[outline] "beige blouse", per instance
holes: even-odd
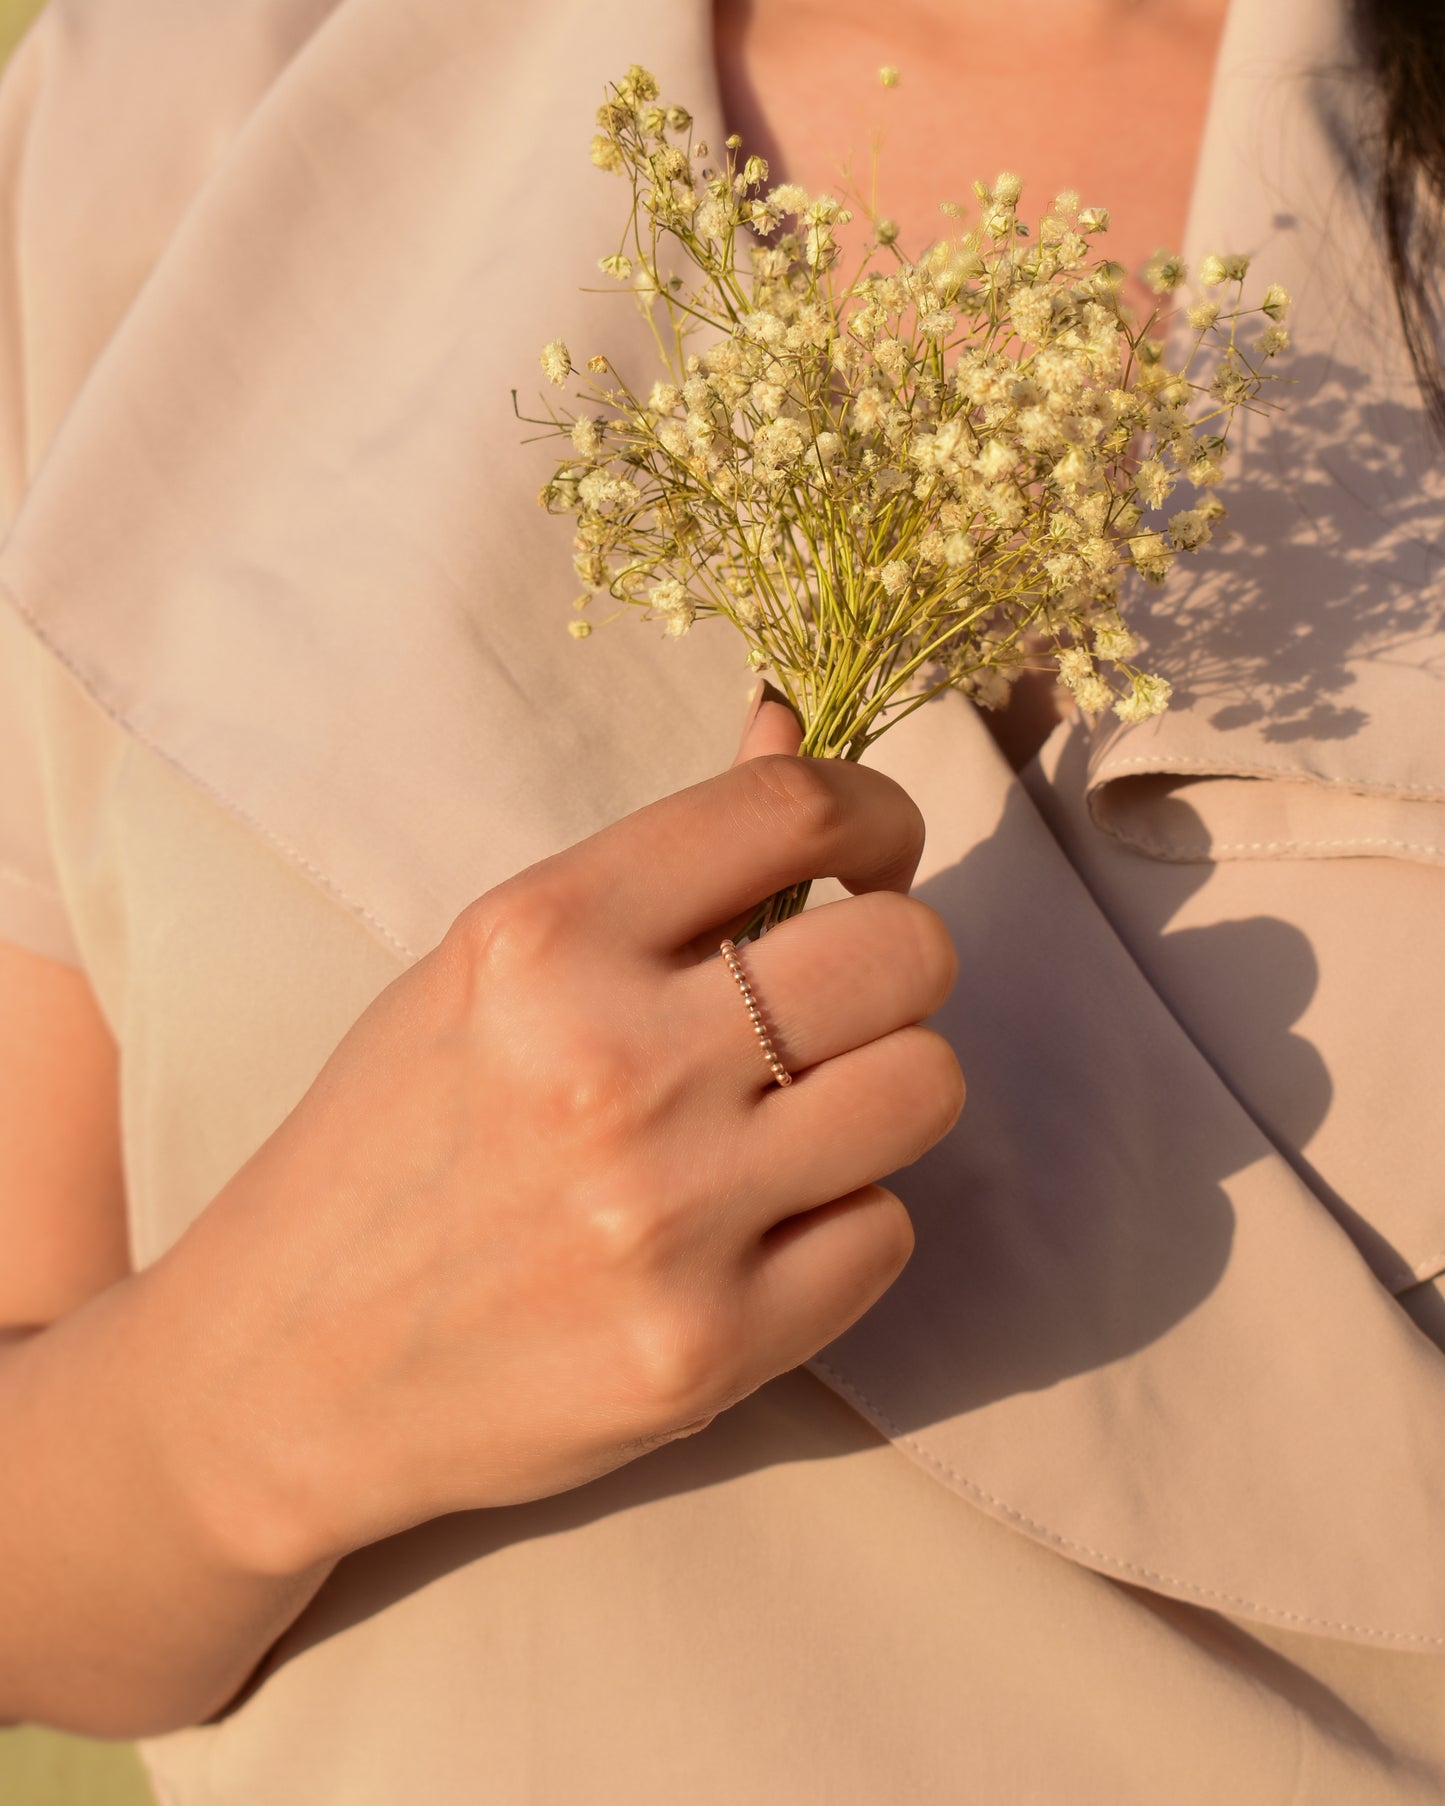
[[[1445,1014],[1445,745],[1437,546],[1445,484],[1400,345],[1366,215],[1340,161],[1358,92],[1341,74],[1339,0],[1235,0],[1222,53],[1185,250],[1245,249],[1297,294],[1289,408],[1251,433],[1230,500],[1242,534],[1149,617],[1178,705],[1142,729],[1062,728],[1018,779],[961,697],[920,710],[875,750],[924,807],[929,841],[917,888],[953,929],[962,977],[938,1023],[959,1047],[971,1099],[953,1134],[896,1180],[919,1241],[904,1276],[847,1334],[686,1440],[554,1500],[443,1519],[349,1557],[220,1720],[143,1746],[165,1806],[573,1806],[877,1806],[883,1801],[1400,1806],[1445,1798],[1445,1249],[1439,1025]],[[519,449],[509,390],[533,385],[542,338],[647,364],[643,327],[616,298],[576,292],[611,239],[617,194],[584,154],[603,81],[641,59],[721,137],[706,1],[244,0],[209,10],[158,0],[52,0],[0,82],[0,493],[0,934],[83,968],[119,1041],[133,1258],[155,1260],[286,1114],[359,1010],[490,884],[729,759],[748,683],[738,646],[720,627],[665,644],[638,622],[569,640],[565,535],[533,506],[545,448]]]

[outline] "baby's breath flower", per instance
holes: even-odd
[[[1227,352],[1209,386],[1210,392],[1227,405],[1235,406],[1246,399],[1251,387],[1251,379],[1247,371],[1236,356]]]
[[[1093,649],[1096,657],[1105,658],[1115,663],[1129,660],[1137,650],[1137,638],[1120,620],[1095,625],[1093,636]]]
[[[599,168],[609,173],[621,173],[625,167],[625,161],[620,146],[612,136],[605,134],[597,134],[592,137],[590,154],[592,163]]]
[[[880,388],[871,385],[863,389],[853,400],[851,410],[853,422],[858,432],[865,435],[873,432],[880,426],[885,410],[884,396]]]
[[[753,435],[752,450],[754,458],[761,461],[769,471],[795,462],[801,455],[804,448],[804,437],[802,429],[796,420],[784,417],[769,421]]]
[[[641,500],[640,490],[628,479],[615,476],[603,469],[594,469],[582,478],[578,486],[579,499],[589,510],[598,514],[605,514],[630,507]]]
[[[899,85],[900,79],[900,73],[897,67],[889,65],[883,65],[878,72],[880,84],[886,89],[893,88]]]
[[[657,428],[657,439],[663,450],[671,457],[680,461],[686,459],[690,453],[691,445],[685,425],[673,417],[660,422]]]
[[[1011,474],[1017,462],[1016,453],[1012,447],[1000,439],[992,439],[975,460],[975,468],[986,483],[998,483]]]
[[[1217,286],[1227,279],[1227,271],[1224,259],[1217,254],[1212,253],[1204,256],[1199,266],[1198,279],[1203,286],[1210,287]]]
[[[540,363],[547,380],[556,386],[563,386],[572,368],[570,355],[566,346],[561,339],[554,339],[544,346],[540,355]]]
[[[1212,532],[1211,523],[1201,509],[1191,509],[1178,512],[1171,516],[1168,525],[1169,540],[1176,550],[1191,551],[1208,541]]]
[[[574,447],[579,456],[589,459],[596,454],[602,444],[602,435],[597,421],[586,417],[579,417],[573,424],[570,435]]]
[[[1060,680],[1072,690],[1082,681],[1094,674],[1094,667],[1088,651],[1081,647],[1074,646],[1061,649],[1055,656]]]
[[[796,215],[801,213],[809,206],[809,197],[806,190],[797,184],[782,184],[771,190],[767,198],[770,204],[782,215]]]
[[[1172,685],[1162,677],[1141,673],[1134,677],[1131,694],[1118,700],[1114,705],[1115,712],[1121,720],[1130,723],[1146,720],[1164,710],[1172,693]]]
[[[1162,582],[1167,575],[1173,556],[1173,550],[1161,534],[1150,531],[1134,536],[1131,545],[1131,554],[1136,568],[1143,577],[1152,582]]]
[[[1015,294],[1009,304],[1010,317],[1021,339],[1041,345],[1046,340],[1052,320],[1053,310],[1052,300],[1048,292],[1025,287]]]
[[[658,99],[659,88],[655,77],[640,65],[634,64],[629,67],[626,75],[618,85],[618,93],[621,98],[639,105],[644,102]]]
[[[575,618],[568,623],[568,632],[574,638],[580,640],[589,636],[593,630],[591,622]]]
[[[633,190],[621,244],[599,263],[649,313],[665,369],[655,380],[630,378],[598,354],[576,405],[539,421],[561,437],[559,461],[538,500],[575,520],[573,563],[585,592],[630,605],[672,639],[716,613],[744,635],[749,668],[770,671],[800,712],[806,754],[858,758],[901,713],[950,684],[984,707],[999,707],[1039,644],[1052,645],[1060,679],[1084,713],[1142,722],[1168,702],[1168,684],[1133,667],[1138,644],[1121,611],[1144,584],[1164,583],[1174,562],[1207,546],[1225,510],[1214,500],[1236,408],[1255,401],[1285,345],[1288,295],[1274,284],[1259,307],[1194,300],[1188,360],[1177,368],[1162,336],[1134,318],[1121,293],[1126,271],[1091,247],[1110,217],[1065,189],[1039,221],[1020,218],[1021,180],[1010,172],[973,184],[977,214],[941,202],[949,231],[915,258],[904,254],[896,221],[873,216],[861,268],[839,278],[836,235],[851,216],[839,199],[784,182],[767,191],[768,165],[730,134],[720,169],[692,139],[688,110],[664,103],[649,72],[635,67],[611,89],[599,113],[593,160],[623,173]],[[1183,262],[1160,251],[1147,268],[1157,294],[1184,284]],[[1206,287],[1244,279],[1247,259],[1216,256],[1200,270]],[[565,344],[555,339],[541,354],[546,379],[561,388],[573,370]],[[1180,482],[1192,484],[1196,502],[1157,522]],[[1267,323],[1253,339],[1237,335],[1238,320],[1258,311]]]
[[[891,378],[896,381],[902,377],[910,365],[911,357],[909,346],[903,339],[891,335],[878,339],[873,348],[873,355],[878,366]]]
[[[1150,458],[1141,463],[1134,476],[1134,489],[1145,505],[1152,509],[1160,507],[1174,488],[1174,480],[1165,464],[1159,458]]]
[[[1115,704],[1115,693],[1107,682],[1096,674],[1083,678],[1073,686],[1073,695],[1080,709],[1090,715],[1100,714]]]
[[[1146,265],[1144,272],[1145,281],[1154,293],[1161,294],[1172,291],[1182,285],[1187,278],[1187,270],[1183,260],[1176,255],[1162,250],[1156,252]]]

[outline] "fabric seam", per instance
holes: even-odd
[[[1445,1647],[1445,1638],[1421,1633],[1396,1632],[1305,1615],[1238,1596],[1148,1568],[1054,1532],[960,1474],[916,1438],[903,1431],[857,1387],[820,1356],[806,1364],[829,1374],[836,1387],[862,1405],[895,1442],[908,1447],[926,1464],[945,1474],[957,1487],[1035,1535],[1041,1541],[1062,1550],[1071,1550],[1113,1569],[1178,1588],[1194,1596],[1248,1609],[1273,1619],[1302,1626],[1337,1631],[1383,1641]]]
[[[244,809],[217,786],[194,773],[105,700],[87,670],[53,639],[8,581],[0,577],[0,590],[42,643],[86,691],[105,716],[239,820],[256,835],[305,871],[317,885],[359,918],[391,948],[412,962],[420,956],[403,942],[379,917],[347,892],[288,841]]]
[[[1402,795],[1419,795],[1431,800],[1445,801],[1445,790],[1434,784],[1413,784],[1361,778],[1337,778],[1311,772],[1302,767],[1222,758],[1203,759],[1190,755],[1157,754],[1105,760],[1096,774],[1091,774],[1089,788],[1100,788],[1117,772],[1126,768],[1136,768],[1193,770],[1203,773],[1227,772],[1281,774],[1303,783],[1379,796]]]
[[[1390,837],[1365,837],[1315,841],[1284,839],[1266,842],[1203,842],[1190,847],[1187,843],[1168,843],[1139,834],[1128,833],[1112,822],[1094,815],[1096,826],[1122,843],[1167,861],[1204,863],[1226,854],[1258,854],[1262,855],[1335,851],[1357,848],[1388,848],[1395,851],[1440,857],[1445,853],[1445,847],[1435,842],[1416,843]]]

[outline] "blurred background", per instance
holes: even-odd
[[[0,1801],[6,1806],[155,1806],[137,1757],[128,1745],[63,1736],[50,1731],[26,1728],[0,1731]],[[0,59],[7,59],[41,6],[43,0],[0,0]]]
[[[40,9],[41,0],[0,0],[0,51],[7,57],[14,44],[18,41],[31,20]]]

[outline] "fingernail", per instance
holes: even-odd
[[[743,725],[744,736],[753,723],[762,701],[767,684],[765,679],[760,678],[751,693]]]

